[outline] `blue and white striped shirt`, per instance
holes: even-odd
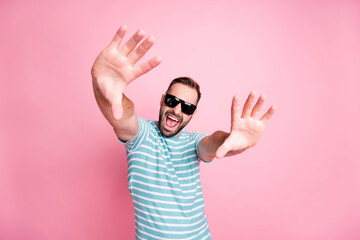
[[[166,138],[161,134],[156,122],[138,118],[140,128],[139,132],[134,139],[124,143],[127,152],[128,168],[128,183],[134,206],[135,214],[135,221],[136,239],[211,239],[209,228],[204,209],[204,204],[199,172],[198,145],[204,134],[181,131],[177,137]]]

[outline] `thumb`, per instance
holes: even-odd
[[[115,99],[114,100],[111,107],[113,118],[116,120],[120,120],[122,118],[123,114],[122,99],[122,95],[119,97],[118,97]]]
[[[215,155],[217,159],[224,157],[231,149],[230,145],[227,141],[227,139],[217,150]]]

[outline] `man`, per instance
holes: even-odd
[[[231,129],[230,134],[219,130],[208,136],[197,133],[190,133],[182,130],[188,123],[196,111],[196,107],[201,97],[200,89],[197,83],[190,78],[178,78],[172,81],[166,92],[162,97],[160,103],[159,121],[150,121],[139,118],[135,115],[133,102],[123,94],[124,88],[133,80],[161,64],[161,57],[156,57],[139,65],[134,66],[154,44],[154,36],[149,36],[136,48],[145,35],[144,30],[139,30],[124,45],[120,47],[121,42],[126,32],[126,26],[121,26],[109,46],[102,51],[95,61],[91,71],[95,96],[100,109],[113,128],[118,138],[126,146],[128,162],[128,175],[129,189],[134,203],[135,217],[136,239],[211,239],[210,233],[205,213],[199,174],[199,160],[209,162],[216,158],[238,154],[255,145],[263,134],[266,124],[274,113],[276,106],[272,106],[260,119],[260,111],[265,99],[264,95],[260,96],[257,101],[255,92],[251,93],[246,101],[241,114],[238,95],[233,98],[231,113]]]

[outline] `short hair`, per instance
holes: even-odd
[[[197,99],[197,103],[198,103],[201,97],[200,87],[198,83],[196,81],[189,77],[179,77],[174,79],[173,79],[168,88],[166,92],[168,92],[173,85],[177,83],[180,83],[195,89],[197,92],[198,97]]]

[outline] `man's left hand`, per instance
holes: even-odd
[[[238,96],[234,96],[232,103],[231,112],[231,129],[230,134],[225,140],[223,144],[217,149],[216,154],[216,158],[221,158],[227,155],[233,155],[241,152],[253,146],[258,142],[264,131],[268,122],[275,112],[276,106],[271,106],[265,114],[260,118],[260,111],[264,103],[265,99],[265,95],[261,95],[256,101],[256,92],[251,92],[248,97],[244,105],[241,116],[240,113],[240,101]],[[256,104],[254,106],[255,100]]]

